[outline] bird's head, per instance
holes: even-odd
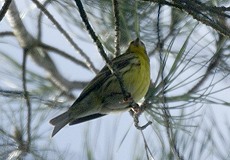
[[[146,49],[144,43],[139,39],[141,38],[137,38],[137,39],[131,42],[130,43],[128,50],[130,52],[145,52],[146,54]]]

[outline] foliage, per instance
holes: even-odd
[[[8,0],[1,1],[2,7],[0,14],[1,25],[0,34],[0,76],[0,99],[1,103],[0,110],[1,123],[0,130],[0,157],[4,159],[48,159],[54,156],[58,159],[70,159],[74,158],[87,159],[189,159],[229,159],[230,153],[229,127],[230,123],[227,113],[230,102],[228,96],[230,90],[229,81],[229,59],[230,31],[229,27],[230,13],[229,2],[224,0],[217,1],[209,0],[204,1],[164,0],[143,0],[139,1],[103,0],[53,1],[47,0],[42,2],[35,0],[30,1],[26,0],[22,3],[15,1]],[[133,126],[132,122],[135,118],[126,115],[116,116],[107,122],[103,119],[84,124],[80,135],[70,128],[71,133],[58,139],[50,139],[51,129],[48,122],[54,113],[61,112],[73,102],[79,92],[100,69],[103,63],[103,58],[109,66],[110,59],[122,53],[126,48],[128,42],[139,36],[146,45],[151,61],[151,72],[152,84],[142,104],[143,114],[137,117],[141,124],[147,121],[153,122],[146,129],[140,131]],[[65,143],[71,137],[71,146]],[[58,145],[62,139],[64,144]]]

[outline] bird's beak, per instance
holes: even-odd
[[[139,46],[140,44],[140,38],[137,38],[134,42],[133,44],[136,46]]]

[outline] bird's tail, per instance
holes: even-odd
[[[61,129],[70,122],[69,112],[68,111],[50,120],[50,122],[53,126],[54,124],[54,129],[52,133],[52,137]]]

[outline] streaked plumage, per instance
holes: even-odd
[[[62,128],[67,124],[73,125],[103,116],[115,111],[124,111],[129,109],[128,102],[124,102],[124,96],[121,90],[120,85],[117,79],[111,72],[106,65],[96,76],[84,89],[78,98],[69,109],[69,110],[62,114],[54,118],[49,122],[55,126],[52,136],[53,136]],[[144,97],[148,89],[150,82],[150,70],[149,61],[144,44],[137,38],[136,40],[131,42],[126,52],[112,60],[113,66],[117,68],[122,79],[125,90],[130,93],[135,102],[137,102],[143,97]]]

